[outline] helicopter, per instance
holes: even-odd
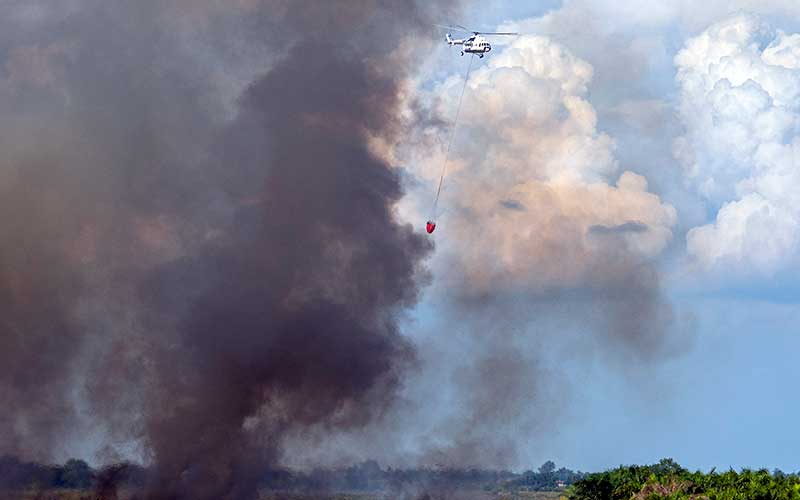
[[[462,45],[461,56],[465,54],[476,54],[481,58],[493,49],[485,36],[516,36],[520,33],[504,32],[482,32],[471,30],[459,25],[455,27],[449,26],[435,25],[441,28],[473,34],[465,39],[453,39],[450,33],[446,33],[445,40],[450,46],[458,45]]]

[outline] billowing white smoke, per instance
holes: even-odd
[[[546,37],[521,36],[499,54],[492,54],[470,77],[441,204],[444,211],[439,230],[449,263],[459,263],[453,279],[466,281],[468,292],[482,294],[511,289],[535,291],[559,287],[577,287],[606,283],[612,270],[605,263],[611,254],[646,260],[659,254],[670,240],[677,212],[647,190],[646,178],[631,172],[618,172],[613,139],[597,130],[597,114],[587,98],[587,88],[592,76],[592,67]],[[453,76],[433,90],[441,98],[439,116],[453,116],[463,76]],[[434,185],[442,161],[441,153],[422,163],[419,173]]]
[[[567,406],[568,386],[562,365],[549,358],[569,337],[572,356],[583,349],[633,367],[638,361],[658,358],[669,347],[666,339],[675,318],[662,296],[655,261],[670,240],[677,212],[649,190],[644,176],[620,169],[614,155],[614,139],[598,130],[596,113],[587,96],[594,69],[562,46],[543,36],[522,36],[483,59],[475,59],[466,91],[440,205],[433,266],[436,316],[444,318],[434,332],[420,334],[423,381],[437,380],[435,391],[411,384],[409,398],[423,409],[410,427],[420,436],[422,462],[461,466],[523,466],[545,446]],[[444,158],[448,128],[438,121],[413,127],[409,138],[391,153],[398,163],[409,166],[427,189],[416,189],[410,198],[418,201],[412,216],[419,227],[425,221]],[[437,117],[452,118],[463,83],[463,72],[417,91],[416,95]],[[537,442],[539,449],[525,449],[524,442]],[[427,435],[419,430],[426,421]]]
[[[627,370],[645,360],[652,375],[653,362],[672,347],[667,338],[675,318],[660,289],[655,261],[671,238],[677,212],[649,190],[644,176],[620,169],[614,155],[614,139],[598,131],[596,111],[588,99],[593,67],[546,37],[522,36],[483,59],[474,58],[440,204],[436,232],[432,235],[437,247],[431,268],[435,281],[418,323],[407,329],[420,349],[418,372],[407,380],[405,400],[387,413],[387,422],[355,435],[346,433],[326,441],[330,448],[299,446],[332,463],[348,452],[386,462],[452,466],[523,467],[544,458],[569,406],[570,381],[564,370],[564,358],[554,354],[568,342],[569,357],[585,352],[622,362]],[[439,178],[451,124],[440,121],[453,118],[465,75],[457,72],[440,81],[408,85],[408,103],[408,130],[399,143],[373,142],[375,152],[410,170],[417,181],[401,205],[402,214],[421,231]],[[464,71],[469,62],[453,53]],[[313,460],[291,454],[302,465]],[[438,119],[424,121],[427,111]]]
[[[689,40],[675,58],[680,89],[680,114],[686,128],[686,135],[675,141],[675,155],[684,165],[687,178],[709,202],[710,209],[718,210],[713,222],[690,230],[687,236],[688,253],[706,269],[725,270],[734,268],[772,274],[796,260],[800,231],[800,206],[796,188],[800,183],[797,161],[800,150],[800,35],[773,31],[756,16],[742,14],[715,24],[699,35]]]

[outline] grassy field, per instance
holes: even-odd
[[[377,494],[350,494],[316,495],[281,493],[264,493],[260,500],[399,500],[521,500],[555,500],[566,499],[562,492],[517,492],[489,493],[482,491],[453,491],[441,492],[433,491],[431,492],[400,495],[388,493]]]
[[[8,491],[4,491],[0,492],[0,500],[109,500],[104,498],[102,499],[91,491],[85,491],[69,489],[48,489],[46,490]],[[135,496],[131,492],[120,491],[116,500],[128,500]]]
[[[491,493],[480,491],[448,491],[442,492],[418,493],[399,496],[392,494],[349,494],[345,493],[337,494],[318,495],[287,493],[263,493],[260,500],[404,500],[558,500],[564,498],[560,492],[525,492]],[[66,490],[56,490],[32,491],[0,492],[0,500],[108,500],[99,498],[88,491]],[[118,500],[126,500],[131,496],[123,492],[119,495]]]
[[[91,499],[91,493],[72,490],[49,490],[41,491],[30,490],[26,491],[6,491],[0,492],[0,500],[78,500]]]
[[[563,492],[520,492],[513,495],[516,495],[508,498],[516,500],[558,500],[564,498],[566,498]]]

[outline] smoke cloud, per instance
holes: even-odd
[[[468,83],[439,208],[432,303],[442,323],[423,339],[423,352],[436,352],[425,359],[428,376],[438,379],[446,405],[423,404],[420,413],[437,423],[423,430],[415,452],[424,463],[452,466],[525,467],[537,448],[546,446],[569,410],[570,377],[559,364],[558,353],[590,359],[598,357],[627,373],[674,354],[686,341],[674,331],[684,328],[664,294],[657,260],[671,240],[678,213],[649,189],[646,177],[621,168],[615,156],[615,139],[599,130],[596,112],[588,98],[594,68],[548,37],[522,35],[488,59],[477,61]],[[396,145],[389,158],[409,167],[422,186],[402,203],[407,218],[424,219],[441,169],[446,145],[436,139],[447,136],[464,76],[456,73],[430,89],[418,89],[428,112],[440,120],[421,121],[409,140]]]
[[[568,377],[546,354],[564,345],[610,359],[627,370],[670,354],[674,315],[662,291],[658,260],[671,241],[678,214],[632,166],[620,167],[614,138],[602,130],[589,94],[594,68],[548,37],[522,36],[477,64],[470,80],[442,200],[435,256],[431,242],[406,222],[424,222],[446,149],[436,138],[447,136],[462,76],[420,84],[416,58],[432,49],[431,23],[453,18],[454,6],[431,8],[418,1],[145,0],[140,2],[78,0],[55,5],[42,1],[10,2],[0,25],[0,149],[0,206],[7,218],[0,228],[0,398],[0,451],[38,460],[63,459],[80,447],[103,462],[131,458],[152,464],[156,473],[143,496],[154,499],[254,498],[263,470],[278,464],[329,464],[345,456],[425,465],[515,467],[525,463],[521,436],[544,441],[567,405]],[[413,341],[399,330],[428,283],[436,318]],[[414,192],[404,198],[402,179]]]
[[[315,424],[337,429],[364,425],[385,410],[401,385],[401,375],[415,360],[413,348],[398,332],[398,319],[416,300],[425,273],[420,264],[432,247],[427,239],[396,219],[393,207],[402,195],[399,173],[372,152],[371,141],[394,135],[401,79],[408,70],[414,32],[432,21],[431,10],[413,1],[293,2],[104,2],[88,0],[54,6],[45,2],[10,2],[2,46],[6,66],[0,88],[2,166],[0,174],[4,220],[0,250],[0,293],[2,297],[0,392],[2,398],[0,452],[52,460],[87,430],[107,445],[102,454],[109,459],[136,452],[156,466],[147,498],[254,498],[260,473],[280,459],[283,433]],[[262,75],[247,83],[251,69],[224,75],[228,66],[245,66],[264,53]],[[373,43],[377,34],[393,43]]]

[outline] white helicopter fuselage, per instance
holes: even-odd
[[[486,38],[479,35],[472,36],[465,39],[453,39],[450,34],[446,34],[446,40],[449,45],[462,45],[461,53],[462,57],[465,53],[472,54],[478,54],[481,58],[486,53],[491,52],[491,45]]]

